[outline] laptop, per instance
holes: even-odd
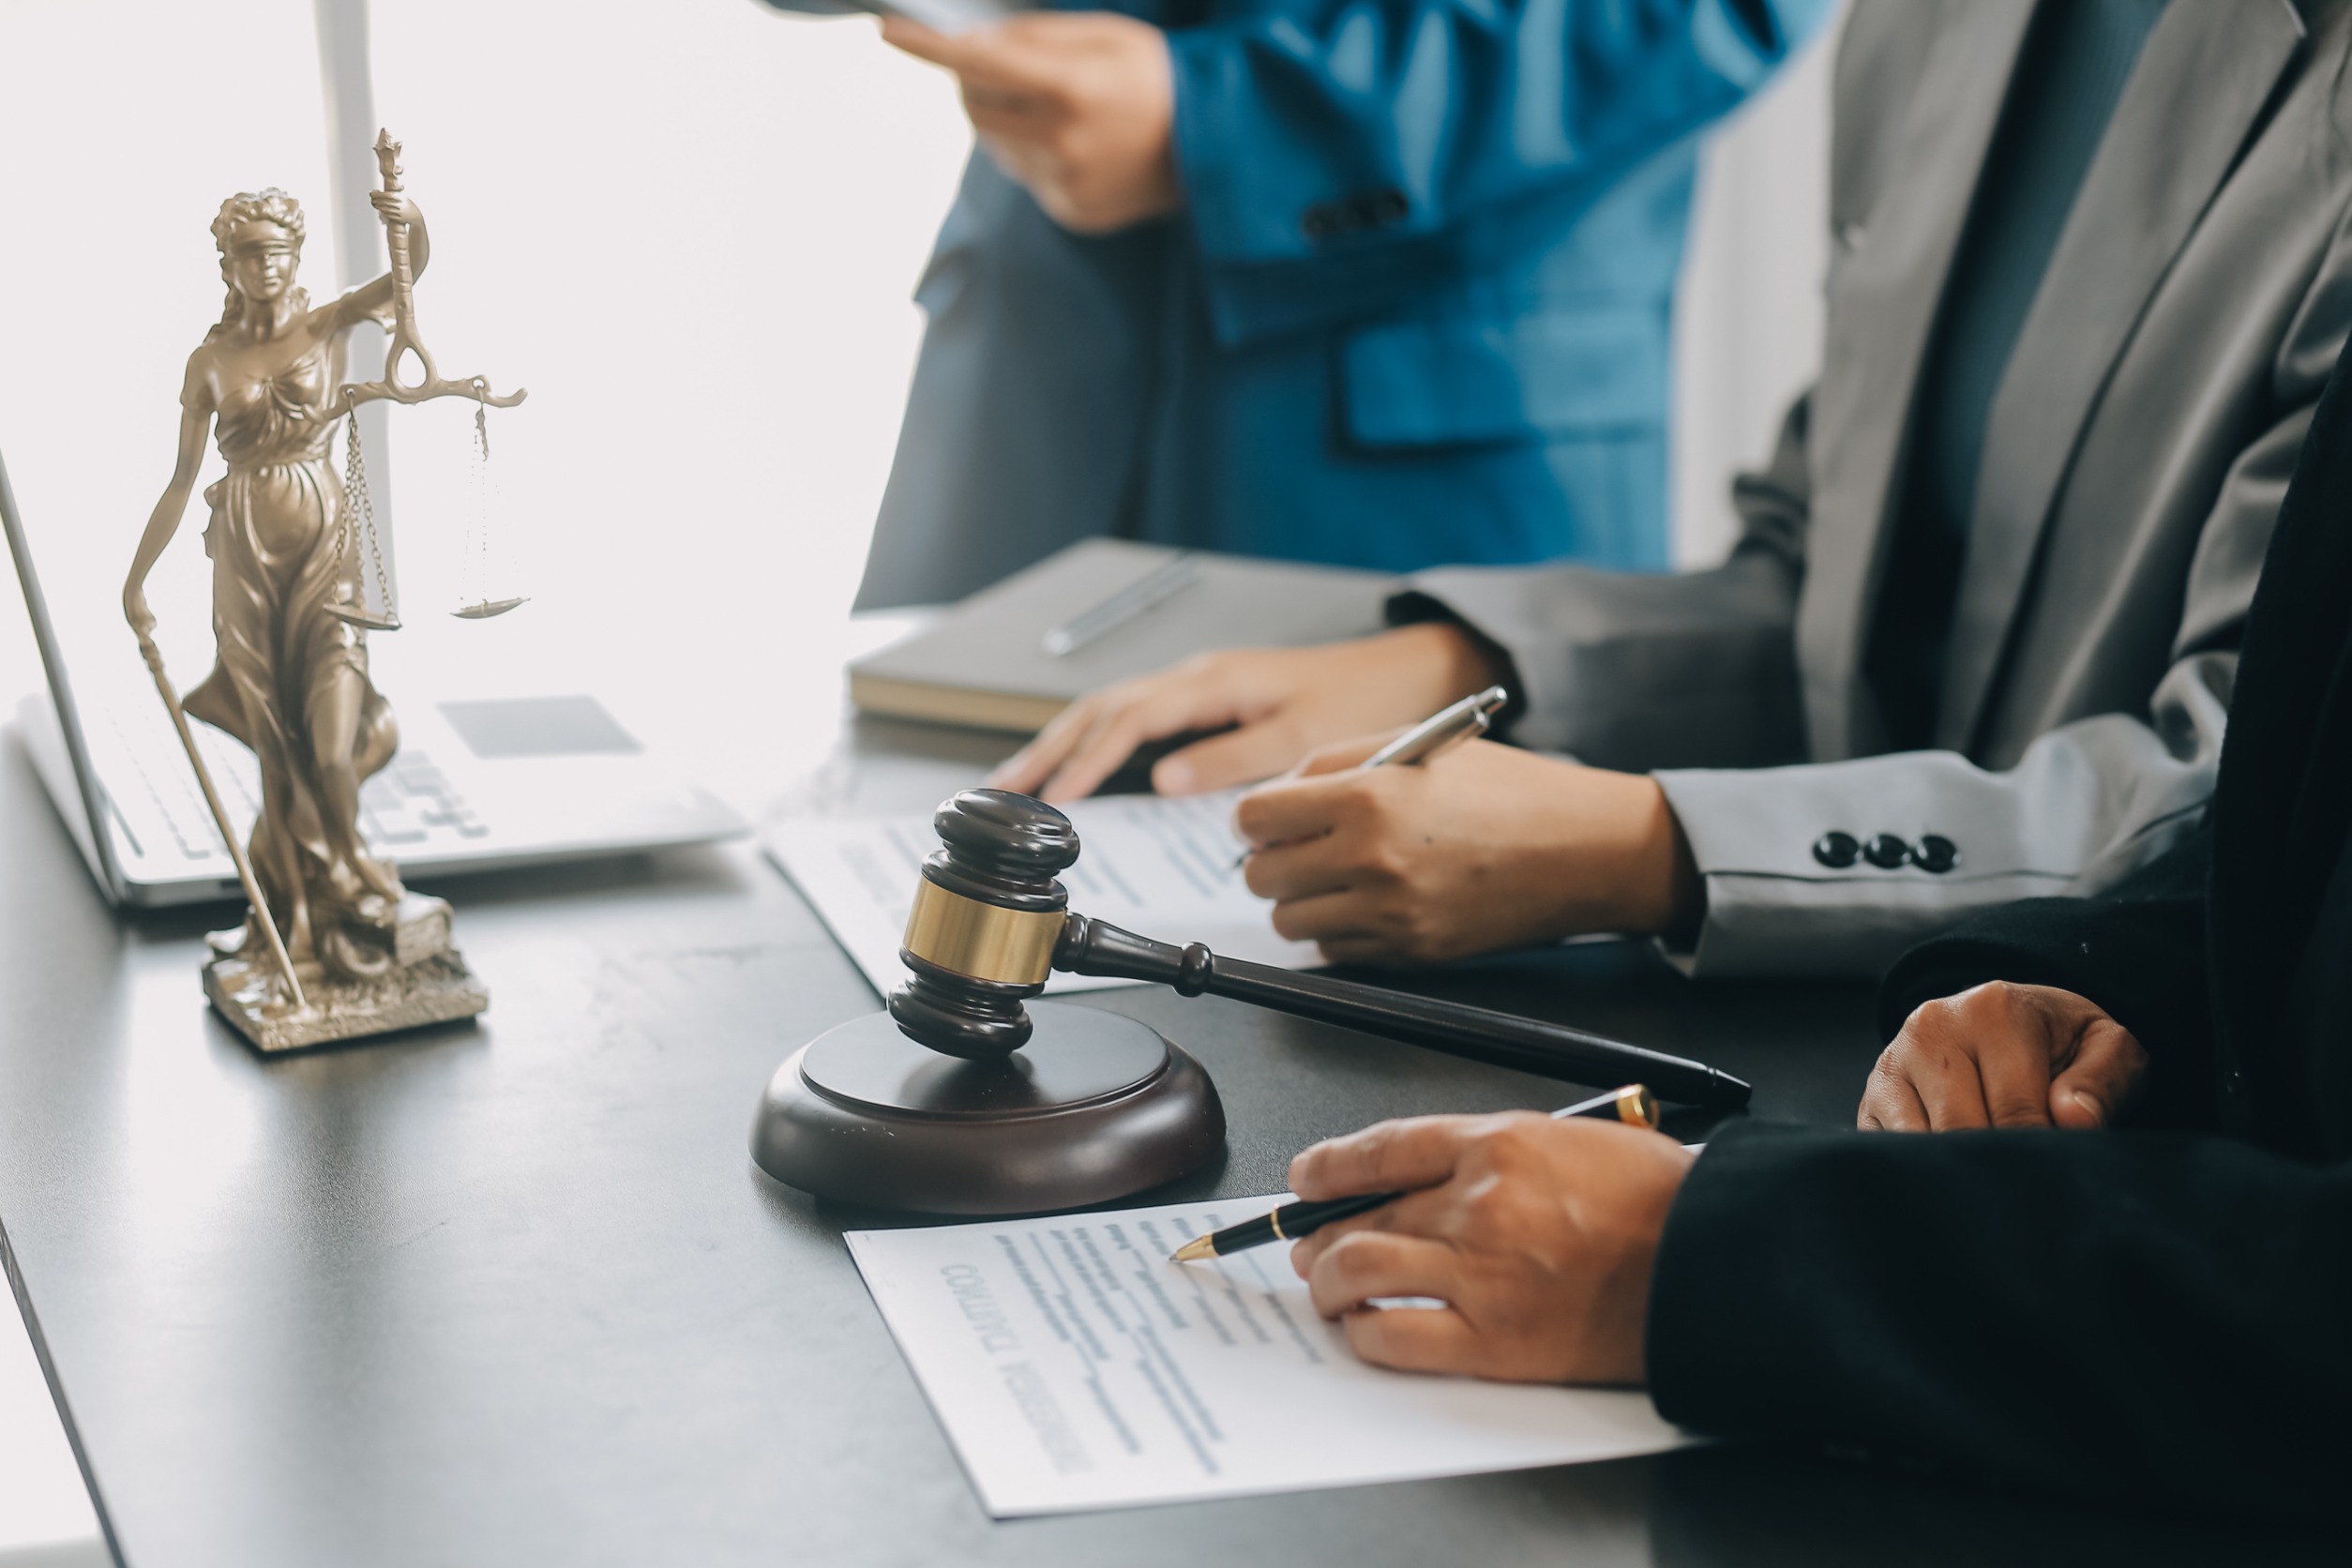
[[[361,789],[362,824],[370,848],[416,882],[543,863],[596,858],[735,837],[750,831],[741,815],[652,756],[592,695],[490,698],[403,688],[393,693],[402,741],[392,761]],[[60,628],[51,615],[0,451],[0,515],[47,676],[46,690],[25,697],[15,712],[19,730],[38,776],[101,890],[116,905],[156,907],[244,897],[236,873],[162,702],[134,654],[126,661],[87,658],[70,677]],[[259,768],[241,744],[194,719],[189,725],[241,840],[259,808]],[[126,626],[121,647],[136,647]]]

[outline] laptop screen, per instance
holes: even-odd
[[[188,355],[221,314],[224,295],[210,223],[224,197],[274,184],[302,201],[309,219],[301,280],[322,301],[338,293],[319,51],[311,0],[242,0],[225,7],[149,4],[13,8],[8,15],[0,68],[0,442],[25,536],[77,693],[86,706],[111,690],[146,688],[146,676],[121,611],[121,586],[140,535],[173,474],[179,423],[178,397]],[[224,470],[210,444],[180,531],[152,576],[149,593],[170,669],[184,687],[203,679],[212,659],[203,489]],[[10,668],[11,686],[33,686],[39,671]]]

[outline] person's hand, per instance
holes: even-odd
[[[1479,1117],[1443,1116],[1386,1123],[1304,1151],[1290,1164],[1289,1185],[1303,1199],[1323,1199],[1368,1192],[1405,1190],[1408,1196],[1371,1213],[1319,1230],[1294,1246],[1291,1260],[1321,1315],[1340,1320],[1350,1346],[1364,1361],[1402,1369],[1513,1380],[1638,1384],[1644,1380],[1646,1316],[1655,1256],[1668,1210],[1694,1158],[1679,1142],[1656,1133],[1587,1119],[1559,1121],[1525,1112]],[[1376,1306],[1381,1299],[1434,1297],[1443,1308]]]
[[[1244,650],[1201,656],[1162,671],[1114,685],[1074,702],[989,777],[990,785],[1059,802],[1082,798],[1111,776],[1138,746],[1173,735],[1239,726],[1162,758],[1152,770],[1153,788],[1163,795],[1189,794],[1267,778],[1295,764],[1316,746],[1417,722],[1454,701],[1486,688],[1498,675],[1466,633],[1444,623],[1427,623],[1361,640],[1303,649]]]
[[[1380,742],[1367,739],[1318,752],[1299,774],[1250,792],[1235,807],[1235,827],[1253,847],[1244,872],[1250,890],[1275,901],[1273,925],[1285,939],[1316,942],[1330,961],[1436,961],[1593,930],[1663,932],[1696,909],[1699,888],[1688,848],[1661,790],[1650,776],[1606,772],[1484,741],[1463,744],[1424,764],[1362,770],[1357,766]]]
[[[972,124],[989,154],[1061,226],[1079,234],[1105,234],[1175,210],[1182,203],[1172,147],[1174,83],[1166,38],[1158,27],[1112,12],[1035,12],[951,37],[897,16],[885,19],[882,36],[894,46],[956,73]]]
[[[1858,1111],[1858,1125],[1865,1130],[1936,1131],[1994,1127],[2105,1128],[2130,1101],[2148,1067],[2148,1055],[2133,1036],[2088,1000],[2057,988],[1995,982],[1920,1005],[1875,1064]]]
[[[405,193],[373,190],[368,195],[371,204],[385,222],[405,223],[415,230],[424,227],[421,214],[414,203]]]

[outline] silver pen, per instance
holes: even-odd
[[[1509,695],[1504,687],[1496,686],[1447,706],[1376,751],[1360,765],[1364,769],[1425,763],[1463,742],[1484,735],[1491,726],[1493,716],[1506,702]]]
[[[1465,742],[1485,734],[1492,727],[1493,716],[1506,704],[1509,694],[1504,686],[1495,686],[1445,707],[1380,747],[1358,766],[1361,771],[1393,765],[1423,765]],[[1233,865],[1238,868],[1255,849],[1245,850]]]

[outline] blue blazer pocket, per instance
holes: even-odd
[[[1342,341],[1340,375],[1345,428],[1354,443],[1367,448],[1489,444],[1662,428],[1666,416],[1670,345],[1667,304],[1651,298],[1555,301],[1531,313],[1503,321],[1454,318],[1390,323],[1358,329]]]

